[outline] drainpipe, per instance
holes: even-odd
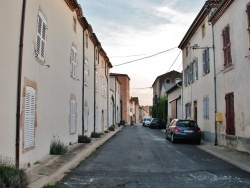
[[[17,99],[16,118],[16,159],[15,164],[18,168],[19,167],[20,159],[20,120],[20,111],[21,93],[21,88],[22,70],[23,51],[23,42],[24,34],[25,16],[26,4],[26,0],[23,0],[22,11],[21,24],[20,31],[19,50],[18,65],[18,69],[17,88]]]
[[[96,130],[96,45],[94,48],[94,134]],[[98,60],[99,62],[99,59]]]
[[[212,26],[212,31],[213,47],[213,59],[214,63],[213,61],[214,65],[214,94],[215,100],[214,98],[215,104],[215,138],[214,145],[216,146],[218,145],[217,134],[217,123],[216,119],[217,109],[217,91],[216,87],[217,89],[216,84],[216,69],[215,56],[215,52],[214,37],[214,32],[213,23]]]
[[[84,135],[84,109],[85,111],[84,104],[84,93],[85,81],[84,83],[85,71],[84,67],[85,61],[85,41],[84,36],[85,38],[84,29],[83,32],[83,70],[82,77],[83,75],[82,80],[82,110],[81,108],[82,114],[82,135]]]
[[[107,83],[107,125],[109,128],[109,88],[108,90],[109,86],[108,77],[108,73],[106,65],[106,60],[105,62],[105,72]]]

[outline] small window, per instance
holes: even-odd
[[[88,34],[86,32],[85,36],[86,40],[85,38],[85,45],[87,49],[88,47]]]
[[[76,28],[77,22],[75,17],[73,17],[73,28],[74,32],[76,32]]]
[[[168,77],[165,81],[167,83],[171,83],[171,81]]]
[[[75,47],[72,46],[71,51],[71,75],[73,78],[77,78],[76,72],[77,62],[77,53]]]
[[[28,148],[35,145],[34,135],[35,131],[35,100],[36,96],[35,91],[32,87],[27,86],[26,88],[25,99],[25,109],[24,126],[24,149]]]
[[[248,3],[247,6],[247,11],[246,9],[247,14],[248,22],[247,28],[249,37],[249,45],[250,43],[250,3]]]
[[[189,49],[188,51],[188,46],[185,47],[186,57],[188,57]]]
[[[206,34],[206,29],[205,31],[206,27],[205,29],[205,24],[203,24],[202,27],[202,38],[204,38]]]
[[[47,24],[45,19],[42,13],[40,12],[39,12],[38,16],[37,20],[38,18],[37,25],[37,34],[36,43],[36,47],[35,54],[36,52],[36,57],[43,62],[45,61],[45,54],[46,38],[46,34]]]

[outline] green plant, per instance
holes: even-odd
[[[0,187],[2,188],[13,187],[24,188],[28,187],[29,182],[28,181],[28,177],[26,173],[25,169],[21,168],[17,168],[9,159],[2,159],[1,157],[0,164]]]
[[[55,139],[51,141],[50,148],[50,154],[53,155],[61,155],[67,152],[68,149],[66,145],[64,145],[59,139]]]
[[[85,135],[78,135],[78,143],[90,143],[91,142],[91,138],[90,138]]]
[[[45,184],[47,185],[43,186],[43,188],[59,188],[59,185],[55,184],[53,185],[49,184]]]
[[[109,128],[109,131],[115,131],[115,125],[111,125]]]
[[[92,132],[91,134],[91,138],[100,138],[101,136],[102,135],[96,132]]]

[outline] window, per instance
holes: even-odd
[[[205,29],[205,24],[203,24],[202,27],[202,38],[204,38],[206,34]]]
[[[194,79],[193,81],[193,63],[191,63],[189,67],[189,83],[193,83]]]
[[[101,85],[102,83],[101,88],[102,86],[102,90],[101,93],[103,97],[104,95],[104,91],[105,93],[104,89],[105,91],[104,84],[104,80],[105,79],[101,78],[102,82]]]
[[[95,56],[96,61],[98,64],[98,49],[96,49]]]
[[[41,12],[40,11],[38,15],[37,28],[37,34],[36,43],[36,47],[35,54],[36,52],[36,57],[42,61],[43,63],[45,60],[45,52],[46,38],[46,34],[47,24],[45,19]]]
[[[24,126],[24,149],[34,146],[35,142],[34,138],[35,128],[35,124],[34,126],[35,120],[35,90],[31,87],[27,86],[26,88],[25,99],[25,109]]]
[[[207,97],[206,96],[203,100],[203,116],[205,119],[209,119],[209,98]]]
[[[88,107],[84,107],[84,131],[87,131],[88,130],[88,126],[89,120],[88,122],[89,114],[89,108]]]
[[[87,49],[88,47],[88,34],[86,32],[85,36],[86,40],[85,41],[85,45]]]
[[[235,127],[234,110],[234,93],[229,93],[225,95],[226,111],[226,134],[235,135]]]
[[[76,32],[76,28],[77,22],[75,17],[73,17],[73,28],[74,32]]]
[[[187,86],[187,67],[184,71],[184,85]]]
[[[189,54],[188,47],[188,46],[185,47],[186,57],[188,57],[188,52]]]
[[[96,81],[95,91],[98,92],[99,83],[99,79],[98,81],[99,77],[97,70],[96,73],[96,78],[95,83]]]
[[[231,51],[230,35],[230,31],[229,33],[230,29],[228,24],[223,30],[223,35],[222,33],[223,39],[223,43],[224,59],[224,66],[227,67],[231,65],[232,64]]]
[[[170,83],[171,81],[168,77],[165,81],[166,83]]]
[[[74,79],[75,78],[77,77],[76,73],[77,61],[77,53],[75,47],[72,46],[71,51],[71,75]]]
[[[76,105],[76,101],[74,100],[70,100],[70,134],[76,133],[76,107],[77,107]]]
[[[187,103],[185,106],[186,118],[186,119],[191,117],[191,103]]]
[[[250,43],[250,3],[248,3],[247,6],[247,11],[246,9],[248,20],[248,28],[247,28],[249,35],[249,45]]]
[[[88,85],[88,81],[89,71],[88,61],[86,60],[85,59],[84,66],[84,84],[87,85]]]
[[[209,73],[210,72],[210,68],[209,55],[209,48],[206,48],[203,52],[203,75],[205,75]]]
[[[198,80],[198,58],[196,58],[194,63],[195,65],[195,80]]]

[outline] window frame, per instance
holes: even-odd
[[[43,62],[45,62],[45,49],[46,45],[47,27],[47,23],[45,18],[43,14],[39,11],[38,13],[37,20],[37,27],[36,42],[35,53],[37,58]]]
[[[209,52],[209,48],[205,48],[207,49],[203,50],[202,54],[203,60],[203,75],[205,75],[209,73],[210,71],[210,63]]]
[[[77,78],[77,51],[75,47],[73,46],[72,45],[71,52],[71,59],[70,57],[71,61],[71,77],[75,79]]]
[[[223,44],[224,61],[224,67],[226,68],[232,65],[231,47],[230,34],[230,29],[229,24],[226,26],[225,26],[222,32]]]

